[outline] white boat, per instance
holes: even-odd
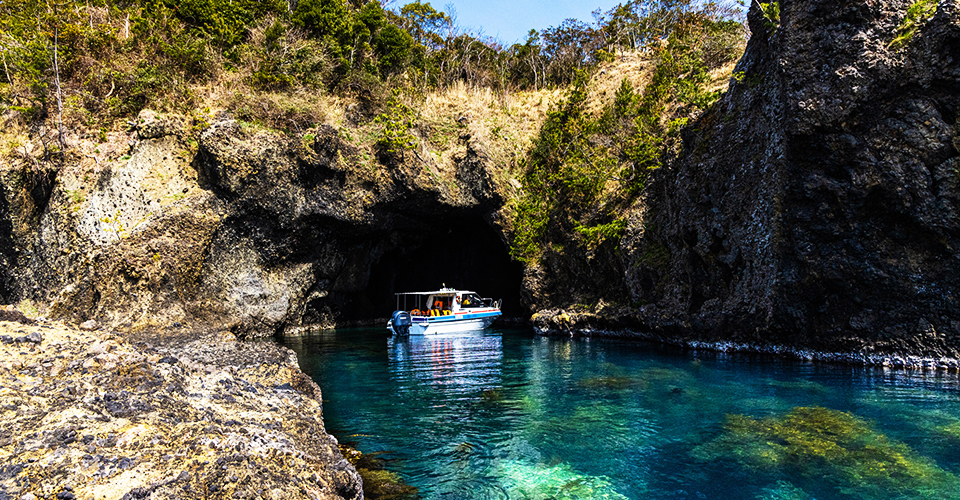
[[[395,335],[433,335],[478,330],[488,327],[501,313],[500,307],[501,301],[482,297],[471,291],[444,287],[439,290],[423,292],[404,292],[396,293],[397,307],[386,327]]]

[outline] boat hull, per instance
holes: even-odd
[[[481,330],[490,326],[502,313],[498,310],[481,311],[436,317],[413,317],[413,323],[409,328],[409,335],[434,335]],[[393,335],[397,335],[391,320],[387,322],[387,327]]]

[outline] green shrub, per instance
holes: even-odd
[[[237,45],[245,39],[248,28],[254,21],[272,12],[285,12],[287,7],[285,2],[277,0],[164,0],[165,6],[172,10],[180,20],[197,30],[215,43],[224,47],[229,47]]]
[[[379,149],[392,155],[402,155],[404,151],[415,149],[418,144],[418,139],[409,131],[414,125],[415,112],[400,100],[398,96],[394,96],[387,104],[387,109],[375,118],[374,122],[382,126],[382,131],[376,143]]]
[[[764,25],[767,30],[768,36],[773,36],[779,27],[780,23],[780,9],[779,2],[759,3],[758,1],[758,5],[764,18]]]
[[[310,31],[316,37],[322,40],[328,48],[333,58],[342,61],[345,66],[349,66],[348,57],[352,35],[354,19],[349,4],[343,0],[300,0],[297,4],[292,15],[294,22]]]
[[[532,262],[539,254],[546,232],[550,217],[546,200],[539,196],[522,195],[513,206],[513,214],[514,228],[510,248],[510,255],[522,262]]]
[[[248,54],[253,63],[250,84],[260,90],[280,91],[301,87],[313,88],[322,84],[323,78],[329,68],[329,63],[322,46],[318,41],[308,38],[302,30],[293,27],[278,18],[270,17],[255,25],[251,31],[250,42],[239,49],[243,54]]]
[[[626,221],[621,218],[617,218],[610,222],[593,226],[587,226],[577,223],[574,228],[584,239],[588,248],[595,249],[601,245],[607,239],[618,240],[623,237],[624,232],[626,225]]]

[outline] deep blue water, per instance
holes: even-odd
[[[392,339],[383,328],[338,330],[278,341],[297,352],[301,368],[319,383],[324,397],[324,418],[328,431],[366,453],[382,452],[388,468],[417,488],[424,499],[703,499],[960,498],[960,384],[955,377],[786,361],[755,356],[681,351],[619,340],[540,338],[526,330],[496,327],[483,332],[424,338]]]

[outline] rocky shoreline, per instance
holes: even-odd
[[[207,332],[200,335],[174,328],[143,338],[102,329],[78,329],[59,323],[25,319],[0,323],[0,499],[202,498],[363,499],[361,477],[340,451],[337,441],[324,430],[319,387],[298,369],[295,353],[269,342],[240,342],[230,333]]]
[[[859,350],[831,351],[763,342],[735,341],[703,338],[703,331],[691,329],[689,325],[676,324],[669,328],[663,325],[655,329],[647,327],[642,319],[618,311],[608,312],[590,312],[551,309],[538,312],[531,319],[531,324],[536,334],[547,336],[593,337],[617,338],[650,342],[695,351],[708,351],[726,353],[760,354],[789,359],[913,371],[960,373],[960,359],[947,356],[928,356],[879,350],[872,346],[864,346]]]

